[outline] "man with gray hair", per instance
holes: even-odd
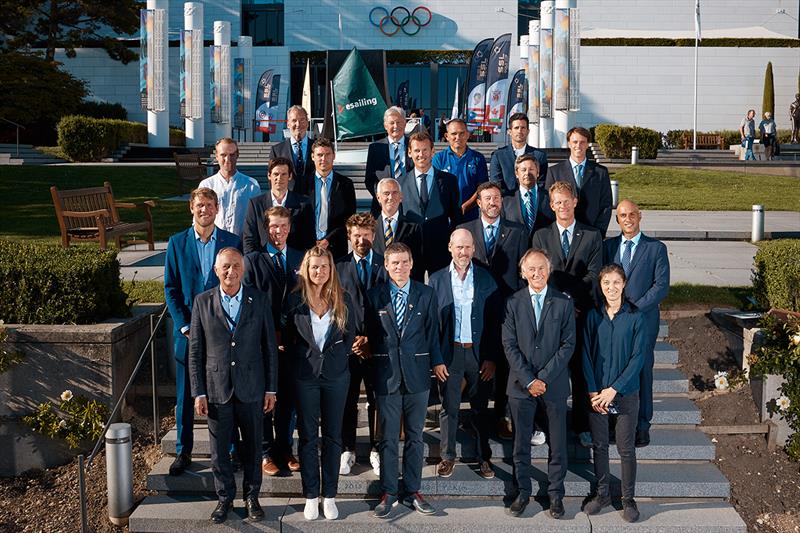
[[[403,198],[401,186],[399,182],[393,178],[384,178],[379,181],[376,189],[377,193],[377,200],[380,206],[379,213],[376,217],[376,230],[373,248],[378,254],[383,254],[387,246],[395,242],[406,244],[412,251],[412,256],[421,257],[422,251],[422,228],[423,220],[413,213],[406,213],[401,209]],[[412,269],[412,279],[417,281],[424,282],[424,270],[421,266],[423,261],[419,261],[419,265]]]
[[[413,169],[413,164],[408,154],[408,137],[404,135],[406,124],[405,110],[397,106],[391,106],[384,112],[384,127],[387,133],[387,137],[369,145],[366,165],[365,184],[373,199],[371,210],[374,216],[381,212],[377,198],[376,185],[381,178],[389,177],[397,179],[404,175],[408,170]]]
[[[293,164],[294,178],[292,185],[292,191],[307,195],[309,183],[313,182],[313,177],[315,168],[311,158],[311,143],[308,137],[309,120],[308,113],[302,106],[294,105],[287,110],[287,127],[290,133],[290,137],[279,143],[273,145],[271,149],[270,160],[276,157],[283,157],[290,160]]]

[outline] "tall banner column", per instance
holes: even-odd
[[[539,147],[540,98],[539,89],[539,64],[540,24],[539,20],[529,21],[528,50],[528,115],[529,127],[528,144],[535,147]]]
[[[230,22],[216,20],[213,27],[214,41],[214,47],[212,59],[212,65],[214,70],[212,78],[212,120],[215,124],[214,132],[215,140],[225,137],[230,138],[232,134],[231,113],[231,59],[230,54],[231,32]]]
[[[151,95],[158,94],[162,102],[155,102],[156,98],[149,104],[147,113],[148,133],[148,147],[169,147],[169,92],[168,88],[169,72],[168,58],[169,56],[167,15],[169,11],[169,0],[147,0],[147,10],[154,10],[155,22],[152,26],[153,33],[150,37],[152,41],[151,55],[148,59],[148,67],[150,71],[152,87]]]
[[[549,148],[554,146],[553,141],[554,124],[553,115],[553,31],[555,6],[553,0],[543,0],[541,4],[540,19],[541,24],[540,29],[540,130],[539,148]]]
[[[554,85],[554,96],[555,104],[553,112],[554,131],[553,146],[567,148],[566,133],[569,128],[569,82],[570,48],[569,44],[570,28],[570,19],[569,14],[570,0],[555,0],[554,32],[553,67]]]
[[[182,59],[186,76],[183,82],[183,90],[185,101],[184,109],[186,146],[190,148],[204,148],[204,130],[205,126],[203,101],[205,88],[204,81],[204,66],[203,59],[205,58],[203,40],[203,4],[199,2],[185,2],[184,7],[184,23],[185,35],[191,35],[190,40],[191,44]],[[195,38],[199,32],[199,41]],[[194,49],[199,46],[199,50]]]
[[[234,106],[234,127],[243,132],[245,141],[249,138],[254,141],[252,106],[252,59],[253,49],[251,36],[239,36],[237,46],[238,56],[235,61],[233,74]],[[249,136],[247,131],[251,132]]]

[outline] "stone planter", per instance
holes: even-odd
[[[756,378],[752,378],[750,382],[753,398],[759,413],[759,419],[762,423],[771,420],[777,425],[777,437],[776,442],[783,446],[793,433],[787,422],[775,407],[775,400],[781,396],[779,389],[784,382],[784,376],[769,374],[762,377]]]
[[[21,421],[22,416],[32,413],[41,402],[50,401],[58,405],[62,391],[69,388],[75,394],[100,401],[111,409],[120,396],[150,335],[150,315],[158,311],[158,306],[138,306],[130,318],[108,320],[98,324],[86,325],[36,325],[8,324],[11,348],[22,352],[23,360],[0,375],[0,450],[0,476],[16,475],[31,468],[43,468],[65,463],[80,452],[28,430]],[[43,442],[50,441],[52,446]]]

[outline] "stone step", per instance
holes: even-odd
[[[686,375],[680,370],[673,368],[658,367],[653,369],[653,393],[688,393],[689,385]]]
[[[636,495],[641,497],[688,498],[729,498],[731,485],[713,464],[705,462],[652,462],[640,461],[637,468]],[[506,462],[494,462],[496,477],[490,480],[482,479],[476,471],[477,465],[458,463],[451,478],[441,478],[436,475],[436,465],[424,465],[420,492],[431,495],[470,496],[504,496],[512,491],[512,466]],[[147,489],[161,492],[214,494],[214,483],[209,460],[196,460],[187,472],[180,476],[169,476],[168,471],[172,458],[166,457],[157,463],[147,477]],[[338,491],[339,495],[376,496],[381,492],[379,480],[370,467],[356,463],[350,476],[339,476]],[[565,481],[566,496],[587,496],[590,491],[590,484],[594,479],[592,465],[587,463],[571,463]],[[261,488],[262,495],[294,495],[302,493],[300,473],[278,477],[264,477]],[[532,470],[532,478],[539,494],[545,495],[547,490],[547,465],[545,460],[534,460]],[[612,491],[619,492],[620,463],[610,463],[613,480]],[[241,487],[241,472],[236,472],[237,487]]]
[[[678,350],[672,345],[666,342],[658,341],[656,344],[654,351],[654,358],[655,364],[668,365],[677,365],[678,361]]]
[[[237,501],[233,512],[223,525],[210,525],[208,518],[216,503],[213,499],[164,496],[151,496],[138,506],[130,518],[129,530],[134,533],[155,532],[214,531],[342,531],[398,532],[406,531],[439,533],[444,530],[451,531],[483,533],[488,530],[513,532],[520,531],[589,533],[598,531],[651,532],[678,531],[689,533],[746,533],[746,525],[730,505],[722,502],[664,502],[641,499],[637,502],[641,517],[638,523],[628,524],[622,520],[618,511],[610,508],[598,515],[588,516],[581,512],[582,498],[566,498],[564,502],[566,514],[563,519],[556,521],[549,518],[541,501],[533,501],[520,518],[510,517],[501,502],[484,499],[457,499],[430,497],[429,501],[436,507],[437,513],[427,516],[417,513],[402,505],[396,507],[390,520],[375,519],[372,513],[378,500],[350,499],[337,499],[340,519],[333,521],[322,519],[307,521],[303,516],[304,500],[300,498],[264,498],[260,500],[266,515],[264,521],[252,524],[243,520],[245,514],[241,503]]]
[[[657,425],[651,432],[651,442],[649,446],[637,449],[637,459],[642,460],[713,460],[715,456],[715,449],[709,438],[701,431],[694,429],[659,429]],[[192,454],[194,458],[206,458],[210,456],[209,436],[207,428],[203,426],[194,426],[194,448]],[[457,457],[472,458],[477,456],[474,437],[465,431],[460,429],[457,436],[456,453]],[[440,458],[440,433],[438,429],[429,429],[424,432],[424,456],[436,459]],[[568,448],[570,461],[579,462],[590,462],[592,455],[591,450],[579,445],[575,436],[571,434]],[[513,441],[491,438],[489,442],[492,452],[492,457],[510,459],[512,455]],[[366,463],[371,449],[367,428],[359,428],[356,443],[356,454],[360,461]],[[172,428],[161,441],[162,452],[166,455],[175,456],[176,431]],[[546,459],[548,455],[548,445],[532,446],[531,455],[533,459]],[[619,456],[616,446],[611,445],[609,451],[611,460],[618,460]],[[295,437],[294,452],[297,453],[298,439]]]
[[[656,395],[654,401],[653,417],[651,422],[654,426],[661,425],[699,425],[701,422],[701,416],[700,411],[692,401],[685,397],[660,396]]]
[[[669,334],[669,328],[668,323],[666,320],[660,319],[658,338],[662,339],[666,338]]]

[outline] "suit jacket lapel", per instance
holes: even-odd
[[[529,291],[526,291],[526,295],[527,301],[523,307],[527,318],[532,327],[536,337],[538,335],[541,328],[537,327],[537,326],[534,308],[533,299],[530,295]],[[528,289],[528,287],[525,288]]]
[[[542,304],[542,308],[540,320],[539,322],[540,326],[544,324],[551,306],[552,296],[552,289],[549,287],[547,293]],[[537,336],[539,331],[545,329],[540,327],[537,330]]]
[[[236,326],[233,331],[234,337],[239,330],[239,324],[241,324],[243,320],[249,319],[249,316],[252,311],[252,297],[249,293],[249,291],[247,288],[243,288],[242,294],[242,298],[240,304],[240,308],[239,317]]]
[[[474,231],[475,239],[475,257],[484,260],[487,265],[489,264],[491,258],[487,255],[485,240],[485,233],[481,219],[479,218],[473,222],[475,233]]]
[[[314,351],[318,352],[320,351],[313,334],[313,329],[311,323],[311,315],[312,311],[307,307],[304,308],[308,311],[295,314],[296,325],[298,333]]]
[[[511,233],[511,229],[505,224],[502,216],[499,220],[498,229],[499,234],[497,237],[494,249],[495,252],[508,237]]]
[[[400,333],[401,337],[407,329],[410,322],[414,316],[413,310],[417,306],[420,295],[419,291],[416,288],[413,281],[409,281],[409,293],[406,302],[406,311],[402,328]]]
[[[389,321],[390,328],[400,337],[400,331],[397,326],[396,315],[394,309],[394,303],[391,296],[391,291],[389,285],[387,284],[382,291],[381,296],[380,306],[378,307],[379,317],[383,322]]]
[[[202,269],[200,264],[200,260],[197,249],[194,227],[192,225],[187,232],[185,253],[190,259],[192,267],[198,279],[202,276]],[[204,290],[208,279],[201,279],[201,286]],[[213,267],[209,274],[210,277],[213,273]],[[219,245],[217,241],[217,249]],[[217,251],[215,249],[215,257]]]
[[[421,215],[423,214],[422,209],[420,195],[417,187],[415,169],[412,167],[410,171],[407,172],[405,177],[410,198],[410,205],[417,206],[417,210]]]
[[[226,317],[227,311],[224,310],[220,293],[219,287],[216,287],[212,294],[212,308],[215,315],[217,319],[221,321],[226,331],[231,332],[230,325]]]
[[[631,259],[631,263],[626,277],[630,278],[635,269],[640,263],[640,259],[648,250],[649,243],[645,239],[644,235],[641,235],[639,241],[637,245],[634,253]],[[617,256],[619,257],[619,250]],[[621,243],[621,236],[620,241]]]
[[[579,229],[577,224],[574,229],[574,233],[572,237],[572,241],[569,248],[569,253],[565,265],[569,264],[575,256],[576,250],[580,244],[583,235],[583,231]]]

